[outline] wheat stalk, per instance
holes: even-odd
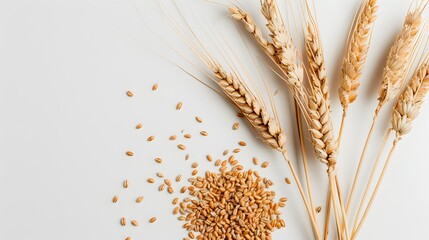
[[[348,47],[342,63],[342,67],[340,77],[341,78],[339,92],[340,101],[344,110],[346,111],[351,103],[355,101],[357,97],[357,91],[360,85],[359,80],[362,74],[370,46],[371,38],[373,27],[376,17],[376,13],[378,8],[377,4],[377,0],[365,0],[362,6],[359,14],[355,17],[353,31],[348,42]]]
[[[390,150],[382,171],[376,185],[375,189],[372,194],[370,200],[360,221],[355,220],[355,225],[357,225],[353,232],[353,236],[356,237],[363,224],[374,201],[390,162],[393,153],[402,137],[411,131],[413,121],[416,119],[422,106],[425,97],[429,89],[429,60],[427,57],[416,71],[410,81],[403,93],[399,96],[392,113],[391,121],[392,125],[392,129],[396,132],[396,137]],[[369,181],[366,191],[368,190],[370,183]],[[381,152],[384,148],[384,145],[380,150]],[[378,162],[379,155],[375,161]],[[370,179],[372,179],[373,174],[372,172]],[[390,128],[387,132],[390,133]],[[362,203],[364,199],[360,202]]]
[[[385,68],[384,69],[382,78],[382,82],[378,99],[379,103],[376,109],[372,124],[366,139],[354,177],[353,183],[350,191],[346,210],[349,211],[361,169],[372,134],[381,109],[385,103],[389,101],[396,96],[403,85],[410,69],[412,64],[413,53],[417,47],[418,37],[421,33],[422,14],[427,4],[428,0],[423,0],[415,10],[408,12],[402,30],[397,36],[389,52]]]

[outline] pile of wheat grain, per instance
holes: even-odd
[[[272,239],[271,234],[273,230],[285,227],[285,222],[280,217],[280,208],[285,206],[286,198],[281,198],[279,202],[275,202],[275,192],[267,190],[273,183],[269,180],[261,177],[258,172],[250,170],[247,171],[239,170],[240,168],[235,167],[230,170],[216,173],[214,172],[206,172],[204,176],[189,179],[190,185],[187,190],[191,197],[185,198],[174,211],[182,215],[178,218],[186,222],[182,227],[189,231],[189,237],[199,239]]]

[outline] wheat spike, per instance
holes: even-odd
[[[305,39],[305,46],[307,58],[309,63],[310,77],[310,83],[313,89],[318,89],[322,94],[328,108],[330,109],[329,91],[328,86],[327,79],[325,62],[324,55],[320,38],[317,28],[314,22],[310,21],[307,25],[307,31]]]
[[[358,15],[353,22],[354,28],[351,36],[348,42],[348,47],[342,63],[342,68],[340,77],[341,81],[339,91],[339,95],[340,101],[344,110],[348,109],[349,105],[355,101],[357,97],[357,91],[360,85],[359,80],[362,74],[370,46],[371,38],[373,27],[376,17],[376,13],[378,8],[377,4],[377,0],[365,0]]]
[[[401,137],[409,133],[412,127],[412,123],[416,118],[423,103],[424,98],[429,89],[429,61],[420,66],[410,81],[410,82],[404,91],[399,97],[397,102],[394,108],[392,116],[392,126],[396,133],[397,137]]]
[[[263,35],[261,30],[248,13],[241,9],[236,6],[233,6],[228,8],[233,18],[243,23],[247,31],[252,34],[258,43],[268,55],[274,59],[275,55],[275,52],[273,44],[268,41]]]
[[[311,16],[311,21],[308,22],[306,31],[305,43],[306,53],[309,64],[310,76],[310,81],[311,91],[309,91],[308,108],[308,113],[309,119],[307,120],[311,137],[311,141],[314,149],[319,160],[327,164],[335,164],[335,156],[336,146],[334,142],[333,126],[330,114],[330,105],[324,56],[321,42],[317,26],[312,17]]]
[[[268,144],[272,148],[279,151],[285,151],[286,137],[277,120],[273,118],[271,118],[263,103],[259,101],[246,85],[246,84],[235,75],[226,73],[220,65],[215,62],[211,67],[211,68],[216,77],[219,81],[219,84],[223,91],[234,104],[241,110],[245,117],[260,136],[264,142]]]
[[[408,13],[403,27],[396,40],[391,48],[387,59],[387,63],[382,76],[382,83],[379,96],[379,105],[377,109],[377,113],[384,104],[396,96],[404,84],[407,75],[413,61],[411,61],[422,23],[422,13],[426,5],[422,3],[420,7],[413,11]]]

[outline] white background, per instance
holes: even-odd
[[[171,179],[178,174],[189,175],[191,162],[200,161],[200,172],[210,168],[203,157],[210,152],[217,159],[225,149],[234,149],[240,139],[250,143],[237,157],[246,166],[250,167],[251,157],[256,156],[271,163],[270,167],[259,171],[277,183],[274,187],[279,197],[284,196],[290,198],[283,215],[288,227],[274,233],[274,239],[310,239],[312,235],[303,205],[294,186],[285,184],[282,179],[290,174],[280,155],[263,145],[243,122],[235,117],[236,110],[225,100],[187,75],[168,60],[187,67],[194,73],[200,73],[187,64],[148,30],[147,25],[162,38],[178,45],[181,41],[169,28],[154,1],[86,0],[61,1],[55,0],[2,0],[0,7],[0,239],[22,240],[31,239],[105,239],[118,240],[130,236],[134,239],[182,239],[185,235],[180,223],[171,214],[171,195],[156,191],[156,186],[147,184],[144,180],[160,170]],[[429,109],[425,106],[412,131],[400,144],[377,199],[360,235],[360,239],[428,239],[429,194],[427,189],[429,166],[427,154]],[[381,73],[389,46],[400,29],[410,1],[380,1],[379,17],[376,23],[372,46],[357,102],[352,105],[347,120],[339,163],[339,173],[344,193],[349,190],[354,169],[373,115]],[[315,2],[325,51],[333,103],[333,120],[337,130],[341,112],[337,97],[339,68],[350,23],[360,0],[326,0]],[[203,19],[210,32],[224,32],[225,40],[239,46],[233,50],[239,55],[248,52],[241,39],[229,37],[236,31],[224,7],[201,1],[186,1],[194,19]],[[284,86],[265,68],[273,92],[278,88],[278,94],[274,97],[283,126],[288,136],[288,147],[291,158],[299,160],[293,108]],[[311,157],[310,165],[314,187],[315,205],[324,207],[326,192],[325,168]],[[389,126],[390,106],[386,106],[374,136],[368,156],[372,159],[385,129]],[[169,134],[179,134],[183,130],[194,135],[192,140],[167,141]],[[140,227],[120,227],[119,220],[122,216],[140,221]],[[192,158],[187,162],[183,161],[185,153],[175,148],[178,142],[185,143]],[[258,15],[257,1],[242,2],[253,15]],[[195,63],[201,65],[188,48],[179,49]],[[240,130],[234,133],[230,127],[236,120],[242,123]],[[144,203],[138,205],[134,201],[138,195],[145,195]],[[180,112],[175,111],[175,104],[181,100],[185,104]],[[165,162],[160,166],[153,162],[154,157],[162,157]],[[204,124],[197,124],[193,119],[197,114],[204,119]],[[159,220],[150,226],[146,220],[155,215]],[[130,180],[129,190],[121,188],[124,179]],[[113,195],[119,195],[120,199],[116,206],[111,203]],[[131,158],[125,156],[125,150],[134,150],[135,156]],[[209,132],[207,139],[198,135],[201,129]],[[125,97],[126,90],[133,90],[135,98]],[[146,137],[155,134],[156,140],[151,143],[146,142]],[[150,86],[159,82],[159,90],[153,93]],[[135,130],[135,124],[143,122],[143,129]],[[364,177],[367,177],[370,166],[366,164]],[[297,168],[302,176],[302,167],[298,161]],[[256,19],[263,26],[261,16]],[[321,212],[319,222],[324,218]]]

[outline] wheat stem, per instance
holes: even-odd
[[[336,190],[333,177],[331,170],[328,170],[328,174],[329,182],[331,190],[330,192],[332,197],[331,198],[333,203],[334,209],[335,218],[337,227],[337,232],[339,236],[340,239],[342,239],[342,228],[341,221],[340,223],[341,218],[339,214],[337,199],[335,198],[336,194],[335,195]]]
[[[295,169],[292,163],[288,157],[285,151],[283,151],[282,154],[289,167],[294,179],[296,183],[301,196],[304,202],[305,206],[307,210],[308,215],[309,215],[313,230],[316,239],[319,240],[321,239],[319,230],[315,220],[315,218],[312,214],[312,212],[310,208],[310,206],[305,196],[303,188],[301,183],[299,179]]]
[[[344,204],[344,200],[343,202],[341,190],[339,182],[338,177],[339,176],[335,175],[335,180],[338,197],[340,205],[341,210],[343,217],[342,229],[344,229],[346,234],[346,238],[349,239],[350,239],[350,234],[347,219],[347,215],[345,211]]]
[[[368,145],[372,136],[376,122],[378,118],[378,114],[377,112],[375,116],[374,116],[372,124],[367,136],[360,158],[358,166],[353,179],[353,183],[348,197],[348,200],[346,208],[346,215],[349,212],[351,204],[353,200],[353,196],[356,189],[356,187],[361,170],[365,156],[367,151]]]
[[[359,207],[354,220],[353,229],[357,228],[356,227],[357,221],[362,209],[363,205],[365,201],[370,187],[373,179],[375,175],[378,164],[380,160],[382,154],[384,150],[389,136],[392,130],[393,129],[390,129],[386,131],[382,144],[380,147],[378,154],[375,161],[368,181],[366,187],[364,194],[360,202]]]
[[[399,138],[396,138],[394,141],[389,153],[380,176],[377,182],[375,189],[372,194],[369,202],[366,208],[363,216],[359,222],[358,226],[357,228],[353,230],[352,239],[353,240],[355,239],[361,228],[364,222],[373,203],[380,187],[385,174],[390,162],[392,156],[396,148],[398,141],[399,143]]]
[[[301,112],[298,107],[296,101],[295,102],[295,109],[296,119],[298,127],[298,132],[300,144],[300,148],[303,162],[306,184],[309,200],[310,206],[312,210],[312,214],[315,219],[317,226],[319,226],[317,220],[314,206],[312,190],[309,170],[308,167],[307,155],[306,152],[304,140],[303,129],[302,119]]]
[[[327,205],[326,209],[325,220],[324,239],[325,240],[327,240],[329,232],[330,219],[331,209],[331,198],[332,200],[331,189],[329,185],[328,189],[329,187],[328,193],[326,205]]]

